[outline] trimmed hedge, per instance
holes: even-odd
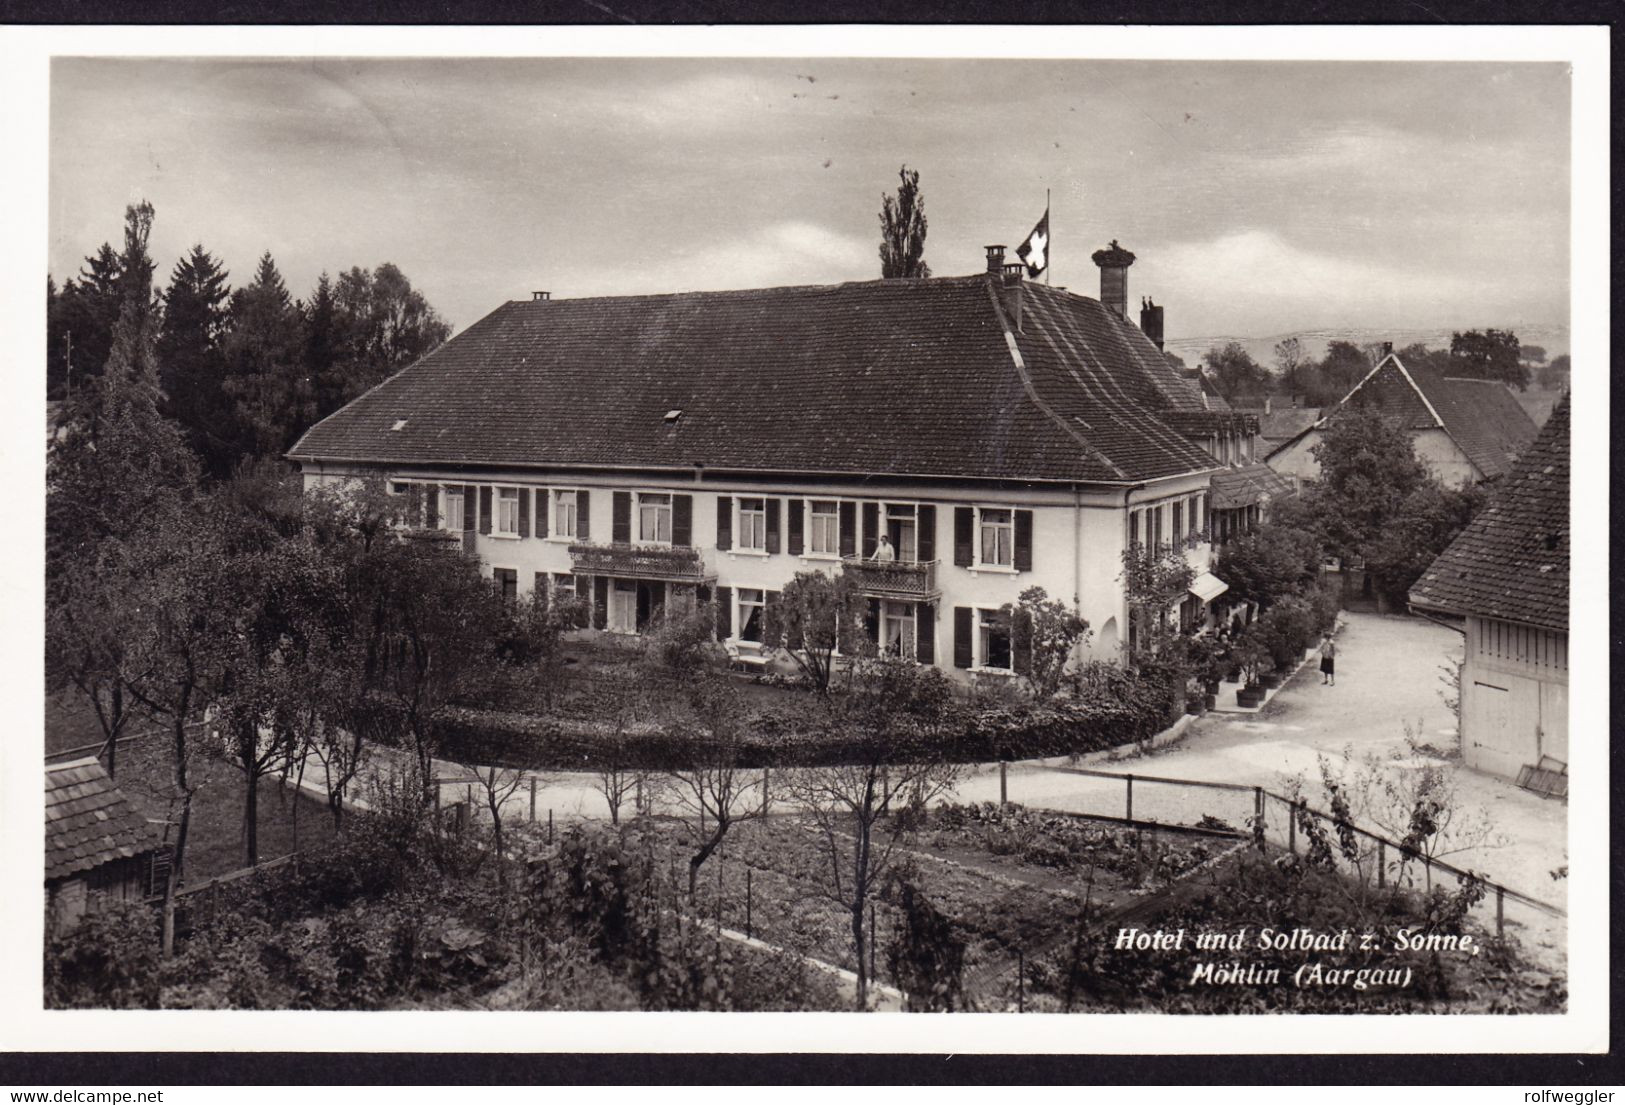
[[[438,724],[443,759],[543,770],[589,771],[616,765],[628,770],[669,770],[690,765],[704,752],[705,740],[681,729],[657,726],[632,729],[618,736],[611,725],[575,719],[460,707],[444,710]],[[931,753],[951,762],[988,762],[1085,753],[1147,741],[1167,724],[1163,711],[1123,701],[1059,703],[955,708],[948,723],[932,739]],[[870,751],[865,740],[805,727],[803,713],[755,712],[744,727],[746,734],[735,750],[741,767],[794,767],[848,762],[865,758]],[[918,755],[918,747],[897,748],[899,760]]]

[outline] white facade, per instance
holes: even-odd
[[[1205,472],[1124,488],[928,486],[899,480],[774,482],[716,477],[626,476],[597,473],[554,479],[524,470],[466,473],[399,466],[385,475],[396,490],[433,499],[436,526],[461,532],[488,576],[504,581],[519,596],[531,592],[540,578],[557,584],[584,576],[582,543],[610,559],[645,547],[661,550],[687,542],[697,553],[700,567],[669,587],[613,576],[613,568],[591,573],[612,582],[583,589],[604,609],[595,612],[595,627],[633,633],[650,605],[689,591],[696,577],[715,589],[732,641],[748,640],[756,604],[804,570],[834,571],[871,551],[876,530],[898,535],[897,561],[931,563],[930,569],[904,570],[922,589],[918,603],[887,591],[878,610],[883,641],[913,631],[920,650],[943,669],[965,668],[963,639],[956,640],[956,618],[972,623],[969,670],[1010,670],[1010,656],[980,631],[981,618],[1035,586],[1076,609],[1094,630],[1083,658],[1116,659],[1126,623],[1121,560],[1132,522],[1141,527],[1142,541],[1179,539],[1194,567],[1205,571],[1212,559],[1205,537],[1209,475]],[[458,507],[458,488],[491,488],[490,533],[482,532],[477,489],[473,533],[446,512]],[[348,481],[361,470],[306,462],[305,486]],[[560,534],[560,521],[561,492],[576,513],[572,532]],[[615,533],[615,494],[625,494],[625,533]],[[537,510],[548,513],[546,536],[537,536]],[[970,521],[970,549],[963,548],[965,518]]]
[[[1483,476],[1443,428],[1413,430],[1410,435],[1416,455],[1439,481],[1451,489],[1460,489],[1478,482]],[[1294,485],[1300,489],[1305,483],[1319,480],[1321,469],[1311,450],[1322,440],[1324,430],[1313,428],[1268,457],[1267,462],[1272,469],[1294,480]]]
[[[1479,616],[1466,618],[1465,655],[1461,678],[1461,726],[1464,763],[1473,768],[1515,779],[1523,766],[1537,764],[1543,756],[1566,765],[1568,760],[1568,634]]]

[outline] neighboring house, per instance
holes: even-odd
[[[1128,252],[1115,247],[1098,253],[1105,302],[1027,281],[990,246],[987,271],[973,276],[720,292],[511,302],[309,430],[290,452],[310,486],[378,473],[409,500],[418,526],[457,533],[507,595],[564,586],[589,601],[593,629],[638,634],[660,608],[716,600],[720,635],[740,657],[759,655],[780,590],[801,570],[849,573],[869,598],[868,634],[884,648],[953,670],[1009,673],[1022,664],[996,612],[1032,585],[1075,607],[1093,626],[1092,655],[1116,657],[1126,621],[1121,558],[1128,541],[1172,543],[1206,571],[1210,475],[1248,450],[1257,421],[1213,409],[1126,314]],[[896,552],[892,563],[873,559],[882,532]]]
[[[1321,418],[1322,408],[1287,406],[1279,405],[1272,397],[1265,399],[1262,408],[1237,408],[1257,415],[1259,423],[1258,444],[1260,455],[1267,456],[1279,446],[1310,428]]]
[[[1568,755],[1569,468],[1570,436],[1569,399],[1561,400],[1538,437],[1492,491],[1490,502],[1425,572],[1408,596],[1414,608],[1465,616],[1465,659],[1461,677],[1460,719],[1464,760],[1471,767],[1515,778],[1525,766],[1567,767]]]
[[[1299,485],[1319,478],[1319,466],[1311,451],[1323,437],[1328,420],[1346,405],[1372,405],[1400,421],[1410,431],[1416,453],[1446,486],[1458,488],[1498,477],[1507,471],[1518,454],[1533,440],[1539,429],[1505,385],[1495,381],[1448,378],[1423,368],[1408,368],[1391,351],[1338,405],[1325,411],[1312,425],[1271,449],[1266,458],[1268,465]]]
[[[71,927],[87,912],[94,912],[118,901],[139,900],[150,894],[154,853],[160,844],[159,834],[123,795],[95,756],[45,766],[46,867],[45,874],[48,915],[52,927]]]

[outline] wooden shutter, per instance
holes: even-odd
[[[717,626],[718,639],[726,639],[732,636],[732,588],[719,586],[716,588]]]
[[[480,487],[479,506],[479,533],[484,534],[490,534],[492,527],[492,506],[493,488],[488,485]]]
[[[767,498],[766,503],[766,520],[765,551],[770,554],[778,554],[781,550],[781,500],[777,498]]]
[[[520,487],[518,495],[518,537],[527,538],[531,535],[531,501],[532,497],[530,489]]]
[[[805,541],[804,537],[805,505],[803,500],[793,498],[788,500],[787,507],[788,534],[787,551],[791,556],[799,556],[803,554]]]
[[[877,652],[881,641],[880,630],[880,600],[872,597],[867,599],[865,615],[865,632],[869,641],[877,646]]]
[[[550,498],[548,490],[544,488],[537,488],[535,492],[535,519],[534,532],[536,537],[545,538],[549,535],[550,509]]]
[[[777,647],[781,644],[782,632],[782,606],[780,600],[781,593],[777,591],[764,591],[764,599],[762,644],[768,647]]]
[[[546,606],[550,605],[551,595],[551,589],[549,581],[549,573],[542,571],[536,571],[533,577],[533,594]]]
[[[687,494],[673,494],[672,542],[673,546],[688,547],[692,545],[692,496]]]
[[[967,507],[955,507],[954,512],[954,565],[969,568],[974,562],[974,509]]]
[[[971,608],[954,607],[954,666],[967,670],[973,666],[973,612]]]
[[[423,489],[422,484],[412,483],[407,485],[407,523],[413,527],[422,527]]]
[[[632,510],[631,493],[624,491],[614,491],[612,495],[612,544],[629,544],[631,540],[631,514]]]
[[[1031,673],[1032,663],[1032,650],[1033,622],[1030,614],[1018,609],[1012,612],[1010,628],[1014,670],[1019,674],[1026,675]]]
[[[592,612],[594,628],[602,630],[607,628],[607,613],[610,579],[604,576],[595,576],[593,579],[594,587],[593,608]]]
[[[576,541],[587,542],[590,538],[590,499],[589,492],[581,489],[577,494]]]
[[[878,518],[878,504],[873,502],[863,502],[862,507],[862,557],[867,559],[873,556],[877,543],[879,525]]]
[[[854,503],[849,501],[841,501],[838,508],[839,552],[842,557],[853,557],[856,549],[856,508]]]
[[[918,508],[917,539],[917,560],[922,563],[928,563],[936,559],[935,545],[936,541],[936,510],[934,506],[923,505]]]
[[[716,547],[720,550],[727,550],[732,548],[732,496],[717,496],[717,538]]]
[[[432,530],[439,528],[439,484],[430,484],[425,487],[425,527]]]
[[[462,530],[467,531],[474,531],[477,526],[477,488],[473,485],[464,485],[463,490],[463,521]]]
[[[919,663],[930,665],[935,663],[934,650],[934,635],[936,615],[935,603],[921,602],[916,604],[916,659]]]
[[[1033,566],[1033,512],[1029,510],[1015,510],[1014,515],[1014,566],[1017,571],[1031,571]]]

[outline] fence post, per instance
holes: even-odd
[[[472,785],[471,783],[466,786],[465,798],[466,804],[470,814],[472,813],[473,804],[472,799]]]
[[[1265,800],[1262,786],[1255,786],[1255,821],[1261,836],[1266,823],[1265,812]]]
[[[753,908],[752,870],[748,865],[746,879],[747,883],[745,932],[748,940],[753,934],[752,914]]]
[[[1007,763],[1001,759],[999,765],[1000,805],[1002,807],[1008,804],[1007,791]]]
[[[531,776],[529,780],[529,820],[533,823],[536,819],[536,780],[535,776]]]
[[[1498,885],[1496,889],[1496,913],[1497,935],[1498,939],[1504,939],[1504,888]]]
[[[1288,819],[1288,844],[1290,853],[1296,854],[1297,810],[1298,803],[1294,801],[1289,804]]]
[[[434,807],[436,811],[440,810],[442,806],[441,785],[441,781],[437,778],[432,780],[433,787]]]
[[[640,816],[644,814],[643,781],[641,772],[635,778],[635,791],[634,800],[635,814]]]
[[[716,904],[716,925],[719,937],[722,929],[723,895],[723,868],[725,860],[720,852],[717,857],[717,881]]]
[[[548,829],[547,842],[550,846],[553,842],[554,837],[553,818],[553,811],[550,807],[548,810]]]
[[[769,768],[765,765],[762,770],[762,816],[768,816],[770,807],[769,788]]]
[[[1385,842],[1379,838],[1377,855],[1378,861],[1377,875],[1378,877],[1378,885],[1380,889],[1385,886],[1386,873]]]
[[[869,941],[870,959],[868,976],[871,986],[878,985],[876,974],[876,922],[875,905],[871,901],[869,919],[870,937]]]
[[[1129,821],[1133,821],[1133,776],[1131,773],[1126,776],[1126,807],[1125,820]]]
[[[1017,952],[1018,966],[1018,1013],[1024,1012],[1024,951],[1019,948]]]

